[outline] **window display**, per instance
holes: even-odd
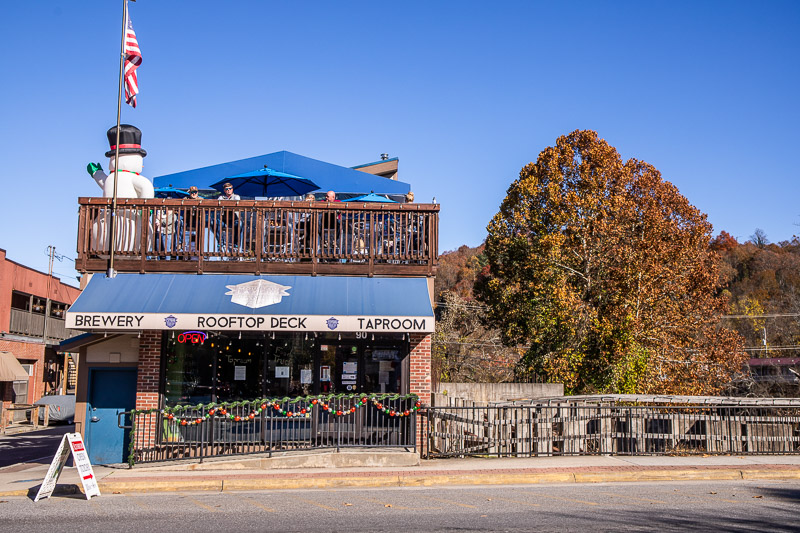
[[[328,335],[317,336],[304,333],[247,333],[165,332],[164,337],[164,397],[166,406],[249,400],[260,398],[292,397],[316,394],[349,393],[405,393],[407,388],[407,371],[403,369],[409,352],[404,338],[382,337],[342,339]]]

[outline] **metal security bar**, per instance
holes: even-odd
[[[746,406],[714,405],[632,405],[602,404],[598,405],[511,405],[480,407],[428,407],[421,413],[424,438],[422,456],[428,458],[477,456],[498,456],[521,457],[577,455],[651,455],[730,454],[744,455],[800,453],[800,407],[796,405]]]
[[[360,403],[358,398],[299,399],[266,402],[261,401],[241,402],[230,405],[190,407],[171,412],[156,410],[123,413],[126,419],[132,418],[132,426],[120,426],[130,429],[129,464],[180,459],[214,457],[276,452],[281,451],[355,447],[384,447],[416,449],[416,398],[382,399],[377,402]]]

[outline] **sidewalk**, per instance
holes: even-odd
[[[101,492],[108,494],[137,492],[319,489],[323,488],[503,484],[581,483],[652,481],[722,480],[762,479],[767,480],[800,480],[800,456],[734,456],[628,457],[584,456],[580,457],[501,458],[484,459],[472,458],[422,461],[418,466],[396,467],[379,467],[262,469],[245,468],[241,459],[216,462],[213,469],[192,470],[197,464],[120,467],[94,466]],[[0,469],[0,496],[23,496],[38,488],[48,469],[49,464],[19,464]],[[65,468],[59,480],[58,493],[78,493],[80,484],[75,468]]]

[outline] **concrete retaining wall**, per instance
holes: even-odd
[[[491,402],[499,402],[515,400],[533,399],[547,397],[560,396],[564,394],[563,384],[557,383],[440,383],[434,388],[434,393],[470,401],[485,405]]]

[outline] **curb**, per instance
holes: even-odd
[[[52,496],[61,496],[79,494],[84,494],[81,488],[74,484],[68,484],[66,485],[57,485],[53,492]],[[25,496],[30,496],[32,500],[36,493],[35,489],[38,489],[39,485],[35,485],[33,488],[21,489],[13,491],[0,491],[0,497]]]
[[[406,487],[423,487],[453,485],[493,485],[571,483],[595,483],[675,481],[787,480],[800,479],[800,469],[782,470],[757,468],[753,469],[727,469],[705,470],[692,469],[642,470],[603,472],[504,473],[466,474],[411,474],[379,476],[350,476],[333,478],[313,477],[287,479],[273,477],[251,478],[233,478],[214,480],[144,481],[99,481],[100,490],[108,493],[121,492],[228,491],[357,488]]]
[[[186,480],[154,480],[144,477],[133,480],[100,480],[98,484],[102,494],[168,492],[284,490],[354,488],[417,487],[457,485],[519,485],[581,483],[603,483],[677,481],[784,480],[800,480],[800,467],[786,469],[764,468],[696,469],[647,469],[604,471],[585,471],[535,472],[438,473],[434,472],[414,474],[356,475],[333,477],[298,477],[268,476],[251,478],[232,476],[228,478]],[[57,485],[54,495],[70,495],[82,493],[82,489],[74,484]],[[0,491],[0,497],[29,496],[35,487],[10,491]]]

